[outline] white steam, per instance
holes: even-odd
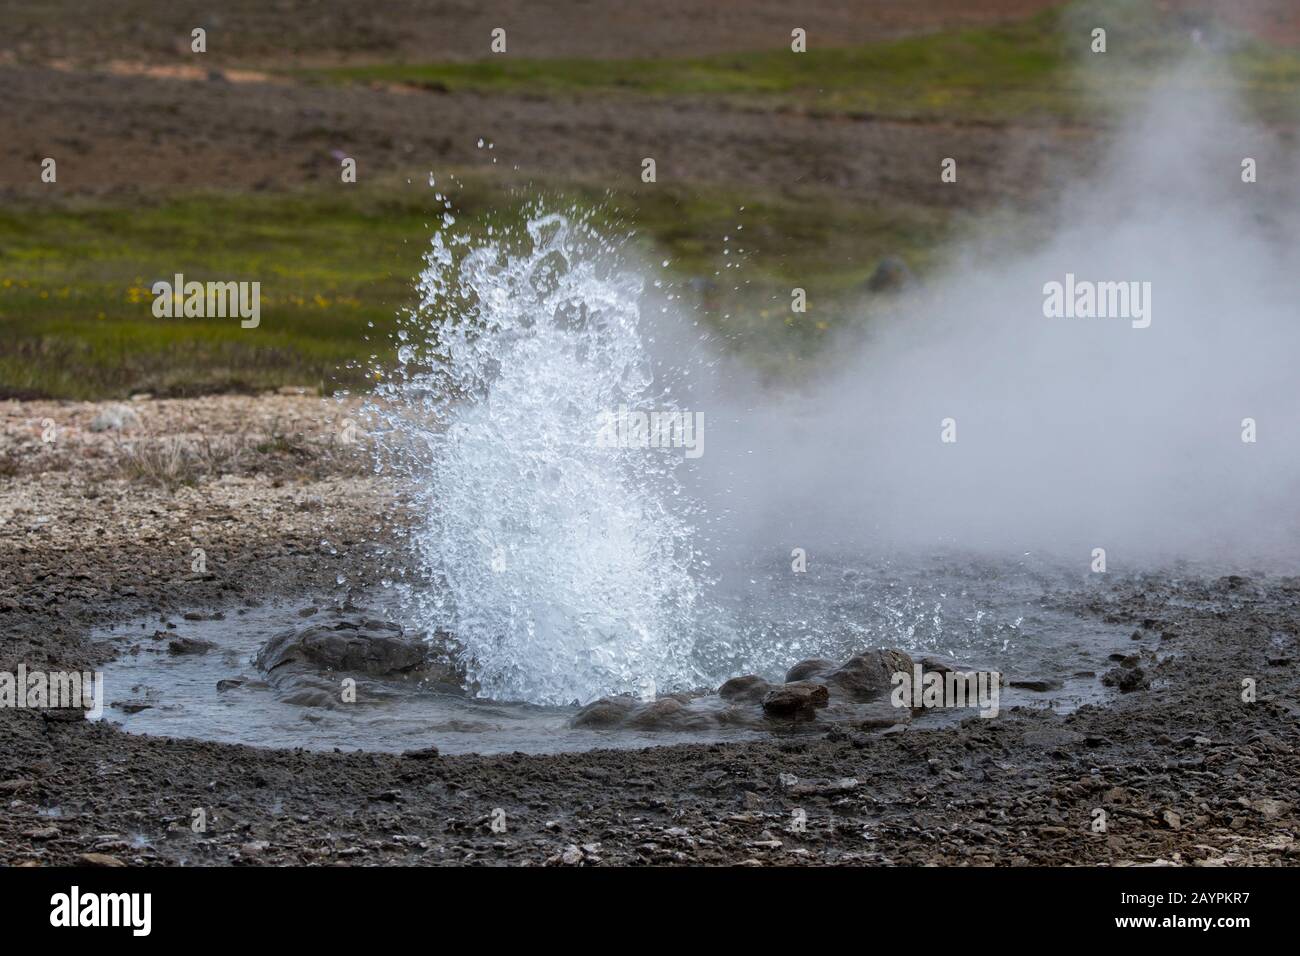
[[[1294,549],[1300,488],[1300,255],[1294,162],[1272,135],[1243,123],[1227,101],[1209,96],[1185,74],[1156,91],[1147,108],[1124,127],[1104,164],[1086,179],[1065,185],[1053,214],[1051,234],[1027,249],[980,244],[861,339],[841,341],[834,353],[847,356],[814,386],[784,399],[751,391],[737,402],[734,382],[698,399],[714,423],[702,480],[737,516],[719,546],[733,550],[830,547],[865,552],[902,547],[1054,552],[1086,568],[1093,548],[1105,548],[1112,568],[1171,558],[1274,557]],[[1151,283],[1150,327],[1137,329],[1127,318],[1046,318],[1043,286],[1068,275],[1090,281]],[[1244,157],[1258,161],[1259,183],[1242,183]],[[942,420],[955,420],[957,441],[941,443]],[[1256,422],[1257,442],[1242,442],[1244,418]]]

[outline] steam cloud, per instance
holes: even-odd
[[[1122,125],[1096,173],[1073,181],[1051,202],[1051,234],[1031,248],[975,241],[946,274],[936,277],[862,337],[847,336],[832,352],[845,357],[821,380],[795,394],[773,395],[728,368],[691,398],[706,411],[709,448],[696,473],[711,513],[726,515],[710,525],[716,547],[731,554],[794,547],[863,551],[912,547],[1055,553],[1086,566],[1092,548],[1106,548],[1111,568],[1131,568],[1153,560],[1281,559],[1294,552],[1300,471],[1300,404],[1294,368],[1300,352],[1300,254],[1295,160],[1273,133],[1247,124],[1233,102],[1197,81],[1193,64],[1159,85],[1144,108]],[[1150,327],[1135,329],[1127,318],[1045,318],[1043,286],[1069,273],[1081,280],[1151,283]],[[1242,183],[1242,158],[1258,161],[1259,182]],[[955,419],[957,442],[940,442],[940,422]],[[1258,442],[1242,442],[1242,420],[1257,422]]]

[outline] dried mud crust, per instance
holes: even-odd
[[[1084,708],[1069,716],[1017,710],[952,728],[873,735],[834,730],[826,736],[545,756],[455,757],[285,751],[126,735],[105,724],[54,721],[28,710],[0,710],[0,864],[75,863],[89,852],[131,865],[329,863],[572,865],[617,864],[1084,864],[1289,865],[1300,859],[1297,638],[1300,621],[1300,581],[1258,574],[1226,577],[1158,573],[1116,582],[1076,610],[1135,626],[1135,647],[1158,654],[1150,688],[1121,695],[1113,706]],[[74,467],[0,480],[0,667],[85,667],[98,658],[84,638],[92,625],[134,614],[178,615],[329,587],[340,572],[359,582],[376,573],[367,549],[393,492],[333,459],[268,474],[205,479],[175,492]],[[306,427],[323,420],[320,400],[279,396],[162,403],[140,415],[159,429],[200,418],[212,432],[234,431],[273,409]],[[75,422],[94,416],[91,406],[12,403],[5,407],[7,444],[18,422],[63,414],[70,456]],[[188,550],[197,526],[210,549],[210,575],[191,575]],[[1256,680],[1258,701],[1241,701],[1244,678]],[[191,830],[194,811],[203,808],[209,825],[203,834]],[[800,808],[809,821],[803,834],[788,829]],[[505,833],[490,827],[497,808],[505,811]],[[1093,832],[1098,809],[1105,813],[1106,833]]]

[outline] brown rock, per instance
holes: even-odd
[[[603,697],[583,707],[572,719],[572,727],[605,728],[616,726],[624,722],[635,704],[631,697]]]
[[[718,690],[719,696],[725,700],[732,701],[744,701],[759,702],[772,689],[772,685],[762,678],[755,675],[745,675],[727,680]]]
[[[836,665],[833,661],[825,659],[808,659],[795,664],[787,673],[784,680],[788,683],[802,681],[834,669]]]
[[[762,705],[764,712],[769,716],[787,718],[812,718],[817,708],[825,707],[829,702],[829,693],[826,685],[810,681],[798,681],[787,683],[773,689],[763,698]]]
[[[913,659],[902,651],[890,649],[877,649],[853,656],[843,663],[820,678],[833,689],[839,691],[856,700],[867,700],[887,694],[892,690],[892,675],[899,672],[911,674],[913,669]]]

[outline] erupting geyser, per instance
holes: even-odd
[[[418,624],[454,634],[470,679],[484,697],[545,703],[583,702],[604,693],[684,686],[693,682],[691,613],[697,594],[688,506],[675,472],[683,457],[656,449],[611,448],[597,440],[602,415],[620,407],[672,409],[673,397],[657,384],[639,330],[642,281],[623,261],[618,245],[600,237],[582,219],[538,212],[523,230],[494,228],[484,240],[436,235],[420,282],[421,302],[400,332],[399,372],[378,390],[378,413],[403,448],[422,522],[413,535],[418,565],[407,611]]]

